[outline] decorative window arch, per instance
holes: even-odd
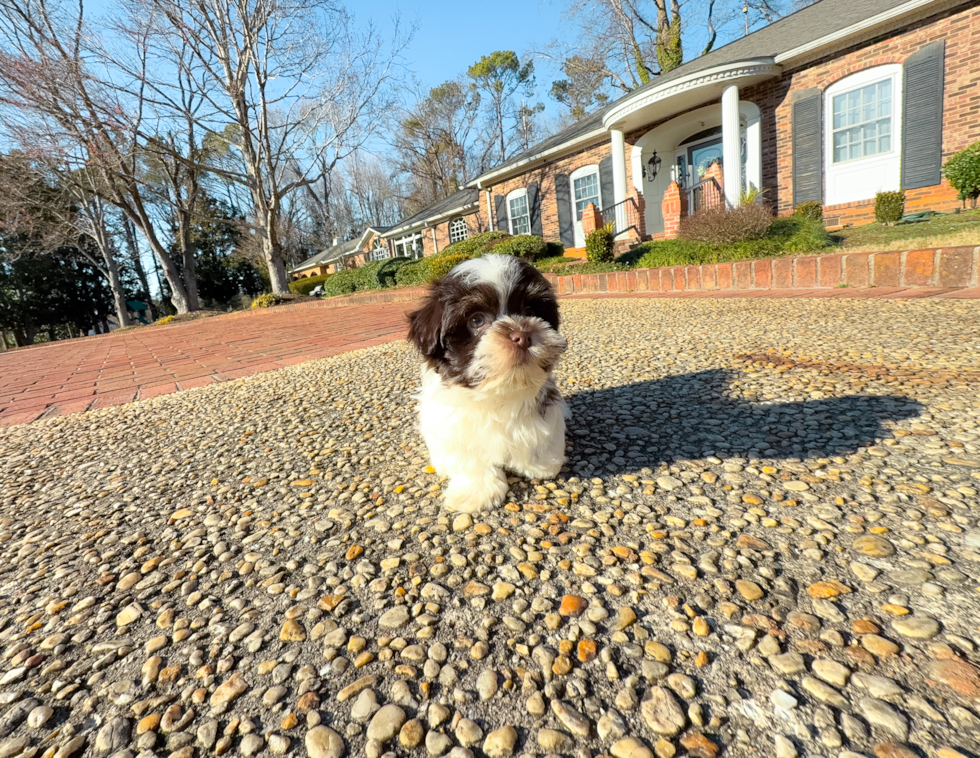
[[[463,216],[451,219],[449,226],[449,236],[450,244],[468,239],[468,229],[466,220]]]
[[[510,192],[506,197],[508,216],[509,230],[512,235],[529,234],[531,230],[530,221],[530,209],[529,207],[526,188],[520,188]]]
[[[827,88],[824,93],[824,164],[826,180],[825,204],[832,205],[870,199],[879,191],[901,189],[901,156],[902,68],[901,64],[887,64],[869,68],[843,78]]]
[[[389,253],[384,241],[380,237],[376,237],[369,253],[369,260],[374,261],[384,260],[389,257]]]

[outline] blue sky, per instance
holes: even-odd
[[[382,28],[398,13],[404,21],[418,21],[418,28],[414,40],[406,52],[406,59],[421,83],[427,87],[433,87],[461,73],[482,56],[495,50],[510,49],[522,54],[534,46],[543,46],[556,35],[563,7],[563,3],[532,0],[498,0],[492,3],[452,0],[371,0],[349,5],[360,22],[372,17]]]

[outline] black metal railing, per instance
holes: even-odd
[[[600,211],[604,224],[612,224],[614,235],[618,235],[632,228],[639,231],[639,213],[635,198],[630,197],[620,202],[602,209]]]
[[[688,215],[693,215],[699,211],[724,203],[723,191],[714,177],[708,177],[695,184],[687,190],[688,196],[688,204],[687,211]]]

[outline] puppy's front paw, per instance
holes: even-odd
[[[560,473],[562,463],[556,465],[540,466],[531,466],[523,469],[519,473],[526,478],[531,479],[546,480],[553,479]]]
[[[448,509],[462,513],[477,513],[485,508],[489,508],[500,504],[506,495],[507,489],[506,480],[502,472],[495,472],[479,479],[453,479],[446,492],[445,501]]]

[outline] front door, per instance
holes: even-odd
[[[582,227],[583,212],[589,203],[593,203],[598,210],[602,210],[600,192],[599,175],[597,167],[592,166],[574,171],[570,177],[571,187],[571,194],[575,216],[575,247],[579,248],[585,246],[585,238]]]
[[[688,148],[688,164],[691,168],[693,175],[691,179],[692,184],[700,182],[710,166],[714,163],[723,164],[723,156],[722,137],[692,146]]]

